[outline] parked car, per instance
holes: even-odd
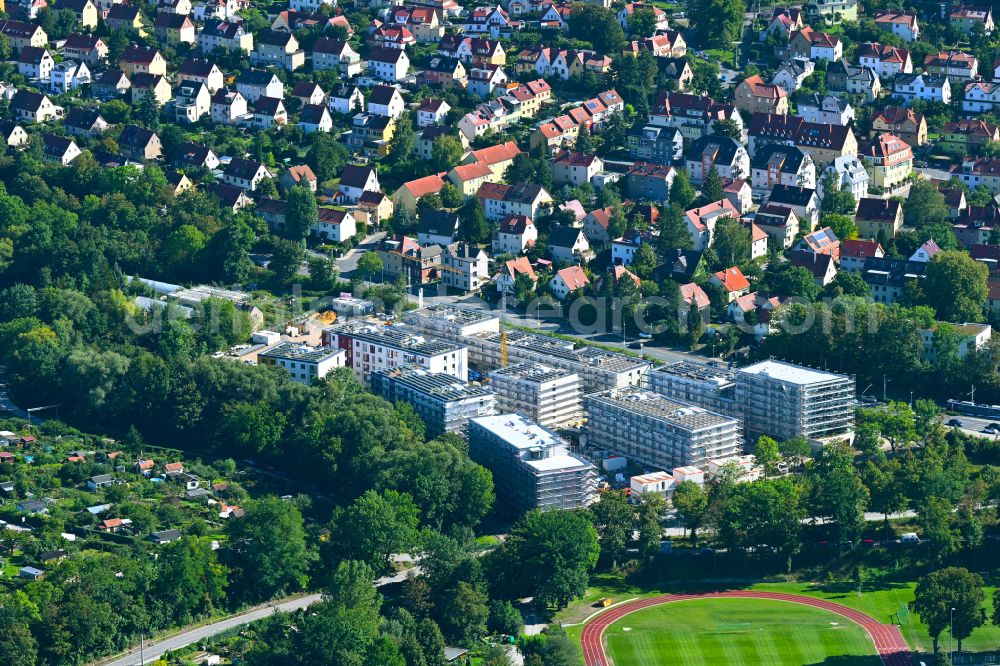
[[[951,418],[947,423],[948,426],[961,428],[963,425],[962,421],[956,418]]]
[[[905,544],[918,544],[922,542],[916,533],[911,532],[909,533],[905,533],[900,537],[900,543]]]

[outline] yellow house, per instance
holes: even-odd
[[[167,61],[157,48],[132,45],[126,48],[119,61],[120,67],[130,79],[137,74],[144,73],[163,76],[167,75]]]
[[[863,160],[871,176],[871,182],[874,186],[884,189],[891,189],[902,183],[912,174],[913,156],[911,146],[895,135],[888,133],[883,133],[874,139],[866,149],[863,156]]]
[[[140,36],[145,37],[149,34],[143,29],[144,25],[141,12],[138,6],[120,3],[113,5],[109,11],[105,20],[110,30],[130,30],[138,32]]]
[[[393,203],[395,207],[403,207],[411,214],[415,214],[418,200],[424,195],[440,192],[445,182],[440,174],[434,174],[409,181],[400,186],[393,195]]]
[[[132,79],[131,95],[133,105],[146,96],[152,95],[160,107],[172,99],[172,90],[170,85],[164,76],[146,73],[138,73]]]
[[[482,164],[489,167],[495,180],[490,182],[501,182],[507,169],[513,162],[515,157],[522,152],[512,140],[504,143],[477,150],[471,151],[465,155],[462,161],[462,165],[477,164]]]
[[[98,23],[98,9],[92,0],[64,0],[58,4],[57,9],[68,9],[72,11],[77,15],[80,26],[87,28],[96,28]]]
[[[474,195],[482,184],[486,182],[498,182],[492,170],[488,165],[477,163],[455,166],[447,175],[448,180],[458,188],[464,196],[469,197]]]

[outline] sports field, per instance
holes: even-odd
[[[765,664],[773,666],[804,666],[823,663],[868,666],[881,665],[871,638],[861,627],[846,619],[827,611],[780,601],[753,599],[697,599],[654,606],[629,614],[605,629],[606,652],[616,666],[644,665]]]

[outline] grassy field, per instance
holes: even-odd
[[[871,640],[860,627],[826,611],[777,601],[746,599],[705,599],[667,604],[646,609],[629,615],[609,627],[605,633],[608,654],[616,664],[728,664],[768,664],[774,666],[799,666],[822,663],[831,657],[859,666],[876,665],[880,663]]]
[[[859,595],[851,583],[758,583],[745,586],[735,585],[722,585],[681,588],[675,585],[656,587],[637,587],[617,576],[599,575],[594,578],[595,584],[589,589],[583,600],[559,612],[555,619],[565,624],[580,623],[598,609],[593,605],[599,598],[610,597],[616,602],[670,592],[743,588],[757,590],[797,594],[830,600],[859,610],[884,623],[899,624],[902,633],[911,649],[917,652],[931,653],[932,644],[925,625],[920,622],[916,614],[905,612],[905,608],[913,602],[915,583],[905,583],[874,585],[867,588]],[[1000,645],[1000,627],[987,622],[963,642],[963,649],[968,652],[996,651]],[[992,613],[991,603],[994,587],[987,585],[984,609],[988,615]],[[567,628],[571,636],[578,637],[583,625],[578,625]],[[948,629],[941,636],[942,644],[948,645]],[[631,614],[624,622],[627,627]]]

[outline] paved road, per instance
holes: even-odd
[[[386,232],[376,232],[368,236],[355,248],[349,251],[343,256],[337,259],[336,262],[341,279],[350,279],[353,275],[359,259],[366,251],[373,250],[379,241],[386,237]]]
[[[585,625],[580,637],[586,666],[609,666],[610,661],[605,653],[602,638],[607,626],[635,611],[656,605],[693,599],[719,597],[754,598],[789,602],[819,608],[836,614],[861,626],[871,638],[885,666],[913,666],[912,656],[898,626],[884,624],[861,612],[843,605],[821,599],[796,595],[754,591],[727,591],[718,593],[663,595],[624,603],[600,613]]]
[[[126,655],[111,661],[96,662],[102,666],[134,666],[142,661],[148,665],[170,650],[176,650],[231,629],[262,619],[278,611],[289,612],[305,608],[321,600],[321,594],[313,594],[270,606],[259,607],[245,613],[227,618],[217,622],[183,632],[157,642],[147,642],[140,656],[140,649],[136,647]]]
[[[226,618],[213,623],[185,631],[157,642],[147,642],[142,652],[141,657],[145,664],[150,664],[167,651],[176,650],[240,626],[263,619],[277,612],[291,612],[305,608],[322,600],[322,595],[317,593],[270,605],[260,606],[244,613]],[[134,666],[140,663],[140,646],[135,646],[124,656],[96,662],[93,666]],[[378,578],[375,583],[376,587],[404,581],[410,574],[419,575],[421,571],[419,564],[395,575]],[[407,561],[414,562],[413,558],[406,555],[393,558],[398,562]]]

